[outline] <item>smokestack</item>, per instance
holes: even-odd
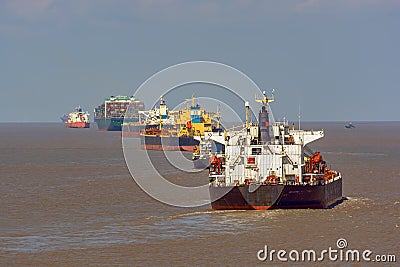
[[[245,103],[246,117],[246,127],[250,126],[249,125],[249,103],[247,100]]]
[[[269,116],[265,106],[262,106],[262,108],[260,112],[259,113],[259,141],[263,143],[266,143],[270,141],[269,126]]]

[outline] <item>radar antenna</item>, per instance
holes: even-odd
[[[275,101],[274,100],[274,91],[276,90],[272,89],[272,94],[271,98],[268,98],[266,92],[267,91],[263,91],[263,97],[262,99],[258,99],[257,94],[255,97],[255,101],[260,103],[264,106],[268,105],[267,104],[267,103]]]

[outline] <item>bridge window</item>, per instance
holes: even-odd
[[[252,148],[252,155],[260,155],[261,153],[261,148]]]

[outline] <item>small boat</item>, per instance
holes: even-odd
[[[356,127],[351,123],[353,122],[349,122],[346,126],[345,124],[345,128],[351,129]]]

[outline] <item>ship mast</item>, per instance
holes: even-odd
[[[220,129],[220,121],[221,117],[220,112],[220,106],[218,103],[217,108],[216,116],[217,118],[217,129]]]
[[[299,107],[298,120],[298,128],[300,131],[300,126],[301,114],[300,109],[300,105],[299,103]]]
[[[247,129],[249,126],[249,102],[247,101],[245,102],[246,116],[246,123],[245,125]]]
[[[259,135],[259,142],[262,144],[268,144],[271,140],[270,133],[269,114],[269,113],[266,107],[269,102],[273,102],[274,100],[274,89],[272,89],[272,96],[269,100],[265,91],[263,91],[263,98],[258,100],[256,95],[255,101],[261,103],[262,107],[259,113],[258,123]]]
[[[266,106],[268,102],[269,103],[274,101],[274,89],[272,89],[272,96],[269,100],[266,93],[266,91],[263,91],[263,98],[261,99],[257,99],[257,95],[256,94],[255,101],[260,103],[264,106]]]
[[[162,130],[162,119],[161,108],[164,103],[162,96],[160,98],[159,114],[159,130]]]

